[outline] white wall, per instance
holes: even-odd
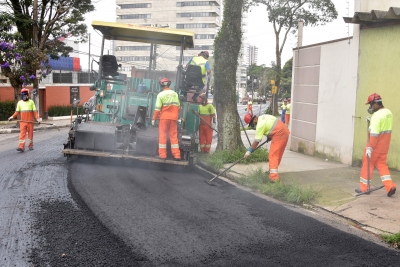
[[[398,0],[356,0],[355,3],[355,12],[370,12],[371,10],[375,10],[388,11],[390,7],[400,7],[400,1]]]
[[[325,44],[321,46],[320,78],[318,98],[318,110],[315,149],[316,152],[333,158],[341,162],[349,165],[352,163],[354,127],[354,119],[356,98],[357,84],[358,52],[359,42],[358,38]]]

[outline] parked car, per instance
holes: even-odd
[[[246,105],[247,105],[249,98],[250,97],[245,96],[247,97],[243,97],[241,101],[241,104]]]

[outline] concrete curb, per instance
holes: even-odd
[[[54,125],[56,126],[51,125],[47,126],[34,128],[34,131],[41,131],[54,129],[61,128],[70,127],[70,124],[65,124],[61,125]],[[20,129],[18,128],[14,128],[12,129],[0,129],[0,134],[6,134],[15,133],[19,133],[20,131]]]

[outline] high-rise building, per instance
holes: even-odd
[[[116,0],[117,7],[116,14],[118,23],[135,24],[152,27],[157,27],[188,30],[195,33],[195,47],[189,50],[184,50],[184,63],[188,61],[191,57],[196,56],[203,50],[207,50],[212,58],[214,40],[221,23],[220,15],[221,11],[221,0],[207,1],[188,1],[180,0],[176,1],[146,0]],[[132,67],[139,68],[148,68],[148,64],[150,55],[150,44],[114,41],[114,54],[119,62],[122,66],[122,72],[129,73]],[[156,64],[152,67],[157,70],[176,70],[179,58],[179,47],[160,45],[156,45]]]
[[[256,46],[250,45],[248,47],[248,63],[249,65],[256,64],[257,64],[258,52],[258,48]]]

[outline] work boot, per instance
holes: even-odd
[[[396,187],[392,187],[387,194],[388,197],[393,196],[391,195],[395,194],[396,190]]]
[[[30,147],[29,150],[34,150],[34,148],[32,147]]]
[[[181,158],[175,158],[172,160],[177,161],[181,161]]]
[[[15,149],[19,152],[24,152],[24,150],[20,148]]]
[[[361,191],[361,189],[357,188],[356,187],[355,192],[358,194],[362,193],[369,194],[369,191],[368,193],[364,193],[367,191]]]

